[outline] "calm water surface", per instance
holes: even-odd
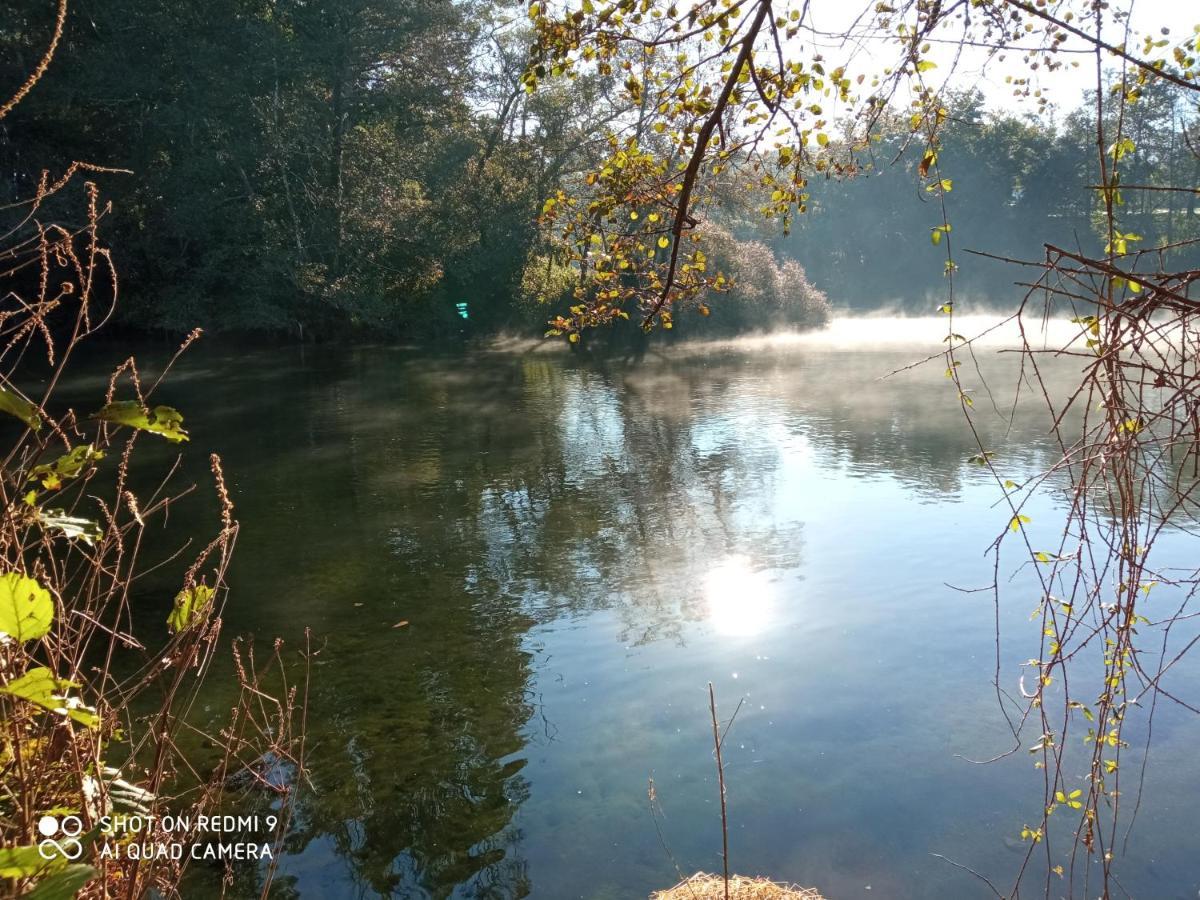
[[[222,452],[242,524],[225,631],[300,642],[304,624],[325,644],[313,673],[309,743],[312,781],[281,868],[277,896],[637,898],[698,869],[720,870],[720,828],[705,685],[712,680],[724,716],[742,704],[726,748],[732,869],[816,886],[832,898],[961,898],[989,895],[978,881],[930,854],[945,854],[1008,886],[1022,858],[1021,825],[1038,817],[1042,780],[1023,751],[988,767],[969,764],[1012,746],[994,697],[995,613],[990,594],[956,591],[989,583],[987,546],[1007,522],[994,487],[967,459],[975,451],[939,363],[880,382],[877,377],[940,346],[936,322],[917,344],[851,349],[835,341],[749,342],[651,353],[638,363],[585,361],[561,352],[483,352],[445,357],[404,350],[297,348],[237,356],[214,346],[197,350],[160,395],[186,412],[194,440],[185,452],[200,472],[208,449]],[[1195,898],[1200,885],[1197,723],[1175,707],[1159,709],[1144,808],[1119,877],[1134,897]],[[1030,405],[1011,428],[977,395],[983,427],[1016,481],[1053,460],[1043,417]],[[1037,598],[1014,558],[1004,572],[1002,682],[1011,692],[1039,637],[1029,617]],[[1048,541],[1063,513],[1051,493],[1029,510]],[[990,354],[981,363],[1011,401],[1012,368]],[[207,706],[214,716],[228,705],[216,669]],[[1169,676],[1182,691],[1196,679],[1191,665]],[[652,778],[661,812],[656,829],[646,791]]]

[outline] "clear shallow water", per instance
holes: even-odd
[[[940,346],[935,324],[925,344],[854,349],[841,340],[755,341],[650,353],[640,364],[580,360],[561,352],[508,352],[439,357],[398,350],[286,350],[238,356],[201,348],[176,372],[159,399],[184,409],[193,435],[188,458],[201,472],[207,449],[222,452],[242,524],[225,631],[299,641],[306,624],[322,643],[309,713],[312,780],[278,882],[278,897],[642,897],[695,869],[720,870],[720,829],[705,685],[712,680],[724,716],[743,703],[726,748],[732,869],[816,886],[832,898],[957,898],[987,895],[986,887],[931,854],[944,854],[1008,886],[1021,861],[1020,826],[1038,816],[1042,781],[1023,751],[989,767],[968,764],[1012,745],[994,698],[994,611],[990,595],[952,590],[989,583],[988,545],[1008,521],[983,473],[965,461],[975,451],[939,363],[880,382],[878,377]],[[1143,810],[1119,878],[1137,897],[1195,897],[1200,886],[1195,719],[1172,706],[1159,709]],[[1014,424],[981,412],[983,426],[1016,481],[1052,461],[1043,419],[1029,406]],[[1021,663],[1036,654],[1037,628],[1028,618],[1038,596],[1018,571],[1003,595],[1002,684],[1014,692]],[[1050,494],[1028,510],[1049,539],[1062,512]],[[1198,667],[1187,664],[1169,677],[1182,693],[1195,683]],[[215,714],[227,705],[214,669],[207,706]],[[983,363],[998,387],[1012,370],[991,355]],[[646,792],[652,777],[663,814],[656,829]]]

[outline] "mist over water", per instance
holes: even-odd
[[[863,351],[881,349],[925,351],[913,357],[914,362],[933,352],[945,349],[947,336],[951,331],[968,339],[975,347],[1016,349],[1022,345],[1021,325],[1010,314],[974,312],[949,317],[945,315],[920,316],[882,311],[868,314],[835,314],[828,324],[816,329],[799,331],[781,330],[723,338],[706,337],[703,327],[682,330],[684,336],[671,344],[671,352],[754,351],[764,349],[782,350],[807,348]],[[1063,317],[1052,317],[1045,320],[1026,319],[1024,337],[1033,349],[1055,349],[1083,343],[1083,327]],[[506,352],[519,352],[537,349],[546,352],[563,351],[562,339],[535,340],[511,334],[488,342],[489,348]]]
[[[782,343],[794,343],[801,346],[828,347],[861,351],[880,348],[913,346],[937,348],[951,330],[984,347],[1017,347],[1021,345],[1020,327],[1012,317],[998,314],[972,313],[961,315],[911,316],[881,313],[869,315],[835,316],[825,329],[777,336]],[[1064,318],[1051,318],[1025,335],[1033,346],[1065,346],[1080,334],[1080,326]]]

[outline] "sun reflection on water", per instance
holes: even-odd
[[[718,634],[729,636],[747,636],[759,634],[770,625],[774,603],[774,589],[765,572],[755,570],[745,556],[732,556],[724,559],[708,572],[704,579],[704,595],[707,608],[707,620]]]

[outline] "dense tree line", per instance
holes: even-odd
[[[469,300],[472,318],[487,326],[507,315],[535,234],[538,199],[572,154],[585,153],[589,135],[577,117],[602,108],[592,83],[530,99],[517,82],[525,55],[493,27],[505,11],[440,0],[323,2],[223,0],[197,5],[160,0],[81,4],[71,15],[57,65],[9,121],[0,139],[8,198],[29,196],[43,167],[56,174],[74,159],[132,170],[132,176],[105,176],[102,187],[116,207],[106,226],[127,291],[126,315],[147,326],[188,327],[196,323],[246,329],[313,330],[345,325],[372,328],[407,321],[427,332],[459,327],[453,302]],[[51,4],[21,2],[4,8],[2,80],[18,85],[45,45],[53,15]]]
[[[1103,253],[1102,200],[1095,186],[1097,144],[1094,95],[1067,113],[1035,117],[989,112],[978,94],[954,96],[940,154],[942,172],[953,184],[945,199],[955,247],[1023,261],[1041,261],[1045,242],[1093,254]],[[916,171],[921,153],[898,154],[905,134],[901,125],[894,140],[877,148],[860,178],[811,180],[809,213],[797,217],[792,236],[775,242],[778,249],[800,260],[813,280],[842,305],[857,308],[895,307],[928,311],[943,300],[945,288],[931,245],[931,229],[942,220],[937,198],[921,188]],[[1189,147],[1199,133],[1196,101],[1168,84],[1148,84],[1139,101],[1124,108],[1124,128],[1136,149],[1123,158],[1122,220],[1129,250],[1168,247],[1200,237],[1200,195],[1177,190],[1151,191],[1131,186],[1200,185],[1200,160]],[[1020,295],[1021,270],[987,257],[959,252],[956,256],[958,294],[970,303],[1011,309]],[[1164,264],[1196,265],[1200,256],[1195,246],[1164,252]]]
[[[556,257],[538,220],[544,199],[606,156],[605,134],[643,115],[622,73],[585,74],[527,93],[522,83],[529,43],[523,8],[436,0],[348,0],[341,2],[218,0],[200,5],[167,0],[80,3],[70,16],[59,62],[0,131],[4,202],[30,195],[43,168],[57,175],[74,159],[132,171],[103,177],[102,188],[115,206],[105,225],[123,276],[126,321],[144,327],[178,329],[201,325],[305,334],[387,329],[421,337],[514,327],[532,332],[567,303],[574,276]],[[1024,258],[1040,256],[1041,239],[1095,245],[1097,204],[1086,174],[1097,149],[1084,112],[1048,119],[988,113],[978,96],[956,97],[942,157],[955,186],[948,199],[958,246]],[[929,252],[930,209],[914,172],[920,155],[900,153],[901,127],[894,145],[880,144],[855,179],[812,178],[806,212],[796,218],[790,237],[767,231],[734,199],[706,211],[739,239],[767,241],[783,264],[795,259],[835,307],[922,306],[940,290],[938,267]],[[1137,183],[1156,184],[1198,177],[1184,138],[1196,112],[1158,83],[1144,101],[1133,106]],[[2,8],[0,82],[18,85],[43,50],[54,12],[50,3],[6,2]],[[1129,191],[1127,198],[1144,240],[1171,244],[1200,230],[1196,195]],[[959,259],[963,294],[995,304],[1011,299],[1012,271],[973,256]],[[762,298],[753,290],[711,297],[710,329],[746,327]],[[810,321],[804,300],[784,320]],[[455,309],[468,303],[466,323]]]

